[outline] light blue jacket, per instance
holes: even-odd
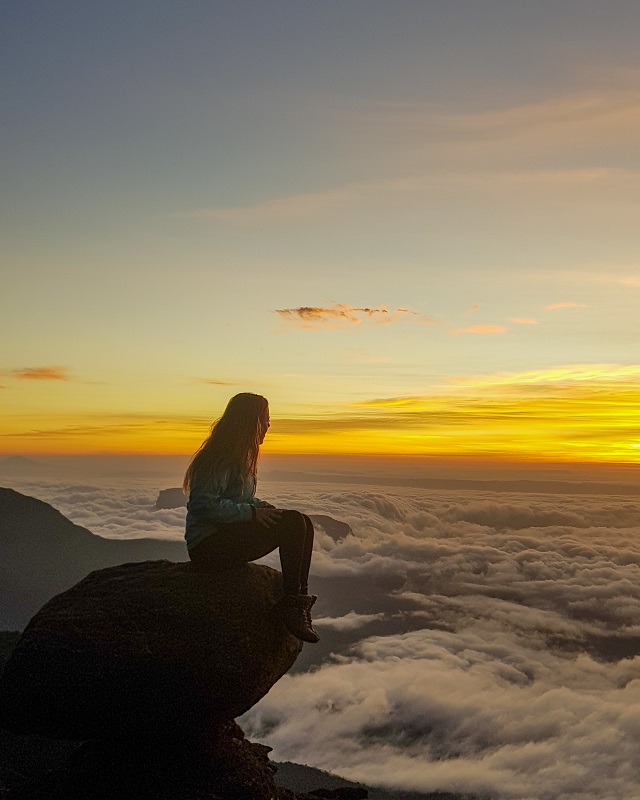
[[[207,537],[215,533],[220,524],[252,521],[255,507],[268,507],[270,504],[255,497],[256,483],[255,478],[251,477],[243,482],[239,479],[230,479],[228,471],[213,479],[208,475],[196,476],[191,487],[187,507],[185,537],[189,551]]]

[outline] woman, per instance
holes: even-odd
[[[255,497],[257,464],[260,446],[270,425],[268,402],[264,397],[250,393],[242,393],[231,398],[222,417],[213,424],[210,434],[193,457],[185,476],[183,488],[188,498],[185,536],[191,561],[200,568],[219,568],[254,561],[279,548],[283,582],[284,596],[277,609],[282,621],[290,632],[303,641],[315,643],[320,639],[312,626],[311,609],[317,598],[308,594],[308,578],[312,552],[314,532],[310,517],[293,510],[281,510]]]

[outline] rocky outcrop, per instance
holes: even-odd
[[[186,506],[187,502],[187,498],[181,488],[168,488],[170,489],[160,490],[155,506],[156,510],[177,508]]]
[[[158,561],[119,566],[94,572],[71,589],[53,598],[32,619],[10,658],[0,679],[0,726],[18,733],[70,739],[108,738],[166,729],[190,731],[230,720],[249,710],[292,665],[301,649],[300,641],[288,633],[272,612],[281,594],[281,573],[266,567],[251,564],[223,572],[200,572],[189,563]]]
[[[33,780],[14,786],[8,794],[8,800],[241,800],[293,800],[295,793],[277,788],[273,780],[274,770],[267,759],[270,748],[248,742],[236,722],[226,722],[203,731],[197,736],[176,736],[174,730],[168,729],[162,737],[155,735],[128,736],[85,742],[56,770]]]
[[[310,517],[315,526],[321,527],[335,542],[339,542],[352,532],[351,527],[346,523],[335,519],[327,515],[319,514],[311,514]]]
[[[15,748],[28,737],[85,740],[79,747],[70,741],[68,755],[57,768],[23,781],[7,762],[0,771],[0,796],[13,800],[261,800],[292,800],[305,797],[275,784],[267,746],[248,742],[234,720],[258,701],[293,664],[303,645],[281,625],[273,610],[282,593],[281,573],[268,567],[250,564],[217,572],[204,572],[187,563],[157,561],[122,565],[90,573],[83,581],[49,601],[32,619],[11,654],[0,679],[0,740]],[[344,792],[321,796],[365,798],[366,792],[345,787]],[[4,778],[12,785],[7,792],[2,785]]]
[[[72,588],[50,600],[30,621],[0,676],[0,726],[15,734],[87,741],[58,770],[14,787],[8,797],[17,800],[125,799],[192,800],[292,798],[292,794],[276,788],[267,755],[269,748],[247,742],[234,719],[255,704],[294,663],[302,643],[286,631],[272,610],[282,594],[281,573],[267,567],[250,564],[220,572],[203,572],[188,563],[156,561],[122,565],[94,572]]]
[[[163,739],[147,738],[85,742],[59,769],[21,784],[15,784],[6,795],[7,800],[316,800],[320,798],[334,798],[338,800],[364,800],[368,795],[367,789],[347,787],[298,792],[276,785],[273,778],[276,768],[268,759],[269,747],[247,741],[237,723],[229,722],[204,732],[198,739],[181,740],[169,733]]]

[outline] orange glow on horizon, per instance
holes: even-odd
[[[640,463],[640,387],[635,374],[595,379],[593,373],[572,381],[554,382],[550,372],[539,374],[536,382],[530,374],[520,376],[518,384],[499,376],[467,383],[460,393],[374,400],[306,414],[272,415],[272,426],[263,449],[265,453],[281,454],[461,456],[505,458],[527,461],[606,462]],[[4,432],[2,450],[6,453],[91,454],[146,454],[187,455],[194,452],[208,433],[210,418],[123,416],[114,417],[68,418],[29,420],[14,417],[11,430]]]

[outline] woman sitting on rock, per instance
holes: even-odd
[[[222,417],[213,424],[210,434],[193,457],[185,476],[183,488],[188,498],[185,536],[190,558],[195,565],[207,569],[217,569],[257,560],[279,547],[284,594],[277,611],[288,630],[302,641],[315,643],[320,639],[312,627],[311,608],[317,598],[308,594],[308,580],[315,529],[309,517],[295,510],[283,510],[255,497],[257,464],[260,448],[270,424],[268,402],[264,397],[250,393],[242,393],[231,398]]]

